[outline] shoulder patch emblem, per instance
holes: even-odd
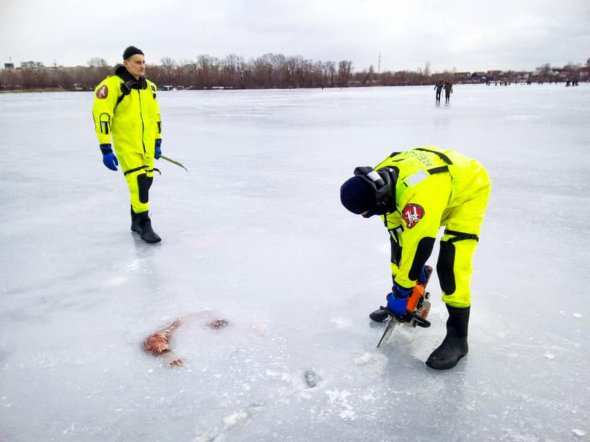
[[[104,85],[96,91],[96,97],[100,99],[104,99],[107,98],[108,94],[108,87],[105,85]]]
[[[402,218],[405,222],[408,229],[412,228],[424,217],[425,213],[423,207],[417,204],[409,203],[404,208],[402,211]]]

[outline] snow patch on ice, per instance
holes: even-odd
[[[104,284],[107,286],[118,286],[124,284],[128,282],[129,278],[123,275],[118,275],[113,277],[106,280]]]
[[[354,363],[359,366],[374,365],[385,365],[388,360],[386,356],[382,354],[378,353],[372,353],[366,352],[361,356],[354,359]]]
[[[555,358],[555,356],[551,353],[547,353],[543,356],[546,356],[544,357],[551,360]]]
[[[224,425],[226,430],[233,427],[234,426],[241,422],[243,422],[248,419],[249,416],[245,411],[241,410],[237,412],[223,418]]]
[[[329,321],[330,323],[335,325],[337,329],[338,328],[344,328],[349,327],[353,324],[352,323],[349,319],[341,317],[334,317],[336,318],[331,318]]]
[[[572,431],[574,434],[575,435],[579,437],[584,437],[587,433],[588,432],[578,429],[573,429]]]
[[[286,382],[292,382],[293,378],[292,376],[287,373],[268,369],[265,372],[268,377],[272,378],[276,378]]]
[[[373,353],[367,352],[362,355],[354,359],[354,364],[359,367],[362,371],[364,376],[378,376],[382,374],[387,364],[388,359],[385,355],[378,353]]]
[[[375,355],[374,355],[370,353],[366,353],[361,356],[357,358],[354,359],[355,364],[360,365],[366,365],[370,363],[375,360]]]
[[[356,414],[353,408],[349,403],[348,399],[351,393],[345,390],[339,390],[335,389],[326,391],[330,404],[335,405],[339,408],[338,414],[342,420],[356,420]]]

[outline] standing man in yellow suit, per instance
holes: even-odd
[[[417,284],[426,284],[432,268],[425,265],[432,252],[436,236],[441,226],[446,226],[440,245],[440,251],[436,268],[449,315],[446,326],[447,332],[442,343],[429,357],[425,364],[432,368],[442,370],[454,367],[468,351],[467,337],[471,300],[470,284],[472,273],[472,258],[477,245],[491,187],[491,182],[485,169],[478,161],[468,158],[453,151],[429,146],[392,154],[375,167],[357,167],[352,178],[348,179],[341,187],[341,202],[349,211],[367,218],[379,214],[390,234],[393,284],[392,292],[387,297],[387,305],[370,314],[371,319],[383,323],[391,314],[403,321],[409,318],[411,311],[407,301]]]
[[[137,233],[146,243],[156,243],[162,240],[154,231],[148,214],[149,206],[149,190],[153,182],[154,170],[154,159],[161,157],[161,123],[159,105],[156,99],[156,85],[145,78],[145,61],[143,51],[133,46],[125,49],[123,56],[123,65],[116,65],[114,75],[110,75],[96,87],[93,108],[93,117],[104,165],[115,172],[120,164],[129,188],[131,204],[131,230]]]

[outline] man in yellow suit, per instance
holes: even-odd
[[[407,301],[417,284],[426,284],[432,268],[425,265],[432,252],[436,237],[441,226],[445,226],[436,268],[449,316],[446,325],[447,332],[442,344],[431,354],[426,362],[427,366],[440,370],[453,368],[468,351],[467,337],[471,302],[470,284],[472,272],[472,258],[477,245],[491,187],[491,182],[485,169],[478,161],[468,158],[453,151],[429,146],[401,152],[395,152],[375,167],[357,167],[352,178],[348,179],[341,187],[341,202],[350,211],[368,218],[375,214],[380,215],[389,232],[391,244],[391,267],[393,279],[393,290],[387,297],[387,305],[370,314],[371,319],[383,323],[391,314],[403,321],[409,319],[412,312]]]
[[[145,78],[145,61],[143,51],[133,46],[125,49],[123,56],[123,65],[116,65],[114,75],[110,75],[96,87],[93,108],[93,117],[104,165],[115,172],[120,164],[129,188],[131,204],[131,230],[137,233],[146,243],[156,243],[162,240],[153,230],[149,216],[149,190],[152,184],[154,175],[154,159],[161,157],[161,123],[159,107],[156,97],[156,85]]]

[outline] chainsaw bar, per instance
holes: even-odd
[[[389,315],[389,321],[382,336],[377,345],[377,349],[383,344],[387,343],[396,325],[401,322],[407,325],[414,327],[418,326],[425,328],[429,327],[431,324],[426,318],[430,309],[429,294],[427,291],[424,296],[419,300],[416,311],[409,312],[405,315],[406,320],[396,318],[395,316]]]
[[[389,339],[394,329],[398,322],[395,318],[390,318],[390,319],[384,332],[382,336],[377,345],[377,349],[378,348],[380,347],[382,343],[386,343]]]

